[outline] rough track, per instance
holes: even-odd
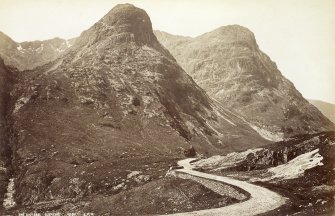
[[[218,181],[238,187],[247,192],[251,194],[250,199],[243,202],[230,205],[225,207],[219,208],[210,209],[202,210],[191,212],[172,214],[170,215],[189,216],[194,215],[201,216],[199,215],[208,216],[222,216],[227,215],[231,216],[235,215],[242,216],[249,216],[256,215],[270,211],[275,209],[281,206],[285,203],[287,199],[274,192],[263,187],[227,177],[219,176],[214,175],[192,170],[193,168],[190,162],[195,159],[192,158],[178,161],[179,165],[184,167],[183,169],[177,170],[174,172],[184,173],[195,176],[205,178],[211,180]]]

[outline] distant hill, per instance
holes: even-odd
[[[330,120],[334,123],[335,123],[335,104],[333,104],[318,100],[309,100],[309,102],[318,108],[323,114],[324,115]]]
[[[29,70],[47,63],[54,60],[58,57],[73,44],[75,39],[65,40],[66,39],[57,38],[41,41],[35,41],[23,42],[19,43],[14,41],[7,35],[0,31],[0,56],[4,61],[6,65],[14,66],[20,70]]]

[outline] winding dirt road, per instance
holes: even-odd
[[[243,202],[234,204],[219,208],[209,209],[191,212],[170,214],[176,216],[194,216],[192,215],[201,216],[242,216],[250,216],[259,214],[267,212],[275,209],[281,206],[285,203],[287,199],[274,192],[263,187],[252,184],[227,177],[213,175],[193,170],[193,167],[190,163],[194,158],[178,161],[178,165],[185,167],[179,170],[175,170],[175,172],[185,173],[191,175],[208,179],[218,181],[232,185],[240,188],[247,192],[251,195],[250,199]]]

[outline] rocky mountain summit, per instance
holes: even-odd
[[[327,119],[296,90],[293,84],[282,75],[273,61],[259,49],[253,33],[246,28],[236,25],[222,27],[194,38],[178,36],[172,35],[164,32],[156,31],[155,33],[158,39],[172,54],[178,62],[195,81],[201,87],[213,98],[217,100],[222,104],[245,118],[254,128],[259,130],[273,140],[278,141],[282,139],[297,134],[306,133],[312,133],[334,129],[334,125]]]
[[[158,41],[153,33],[150,19],[145,11],[128,4],[117,6],[90,28],[82,33],[71,46],[54,60],[42,66],[18,73],[11,92],[10,109],[11,118],[9,124],[11,128],[10,138],[15,141],[12,147],[11,164],[12,170],[9,174],[16,189],[14,197],[17,205],[35,209],[52,208],[102,194],[108,196],[162,177],[170,163],[183,155],[184,150],[192,145],[198,153],[207,154],[235,151],[261,145],[269,142],[240,117],[225,109],[218,103],[209,98],[206,94],[178,64],[169,52]],[[126,179],[134,169],[139,177]]]
[[[20,43],[16,42],[6,35],[0,31],[0,55],[4,60],[6,65],[9,65],[17,68],[20,70],[29,70],[47,63],[54,60],[64,52],[68,48],[73,44],[75,39],[68,40],[57,38],[52,39],[43,41],[38,41],[22,42]]]

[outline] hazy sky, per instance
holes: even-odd
[[[335,0],[205,0],[130,0],[126,1],[112,0],[0,0],[0,30],[18,42],[30,40],[42,40],[55,37],[68,38],[75,37],[95,23],[114,6],[119,3],[132,3],[146,10],[151,18],[154,29],[162,30],[174,34],[192,36],[196,36],[224,25],[237,24],[247,27],[254,32],[257,41],[261,49],[275,61],[283,74],[294,83],[296,87],[306,98],[319,99],[330,102],[335,103]]]

